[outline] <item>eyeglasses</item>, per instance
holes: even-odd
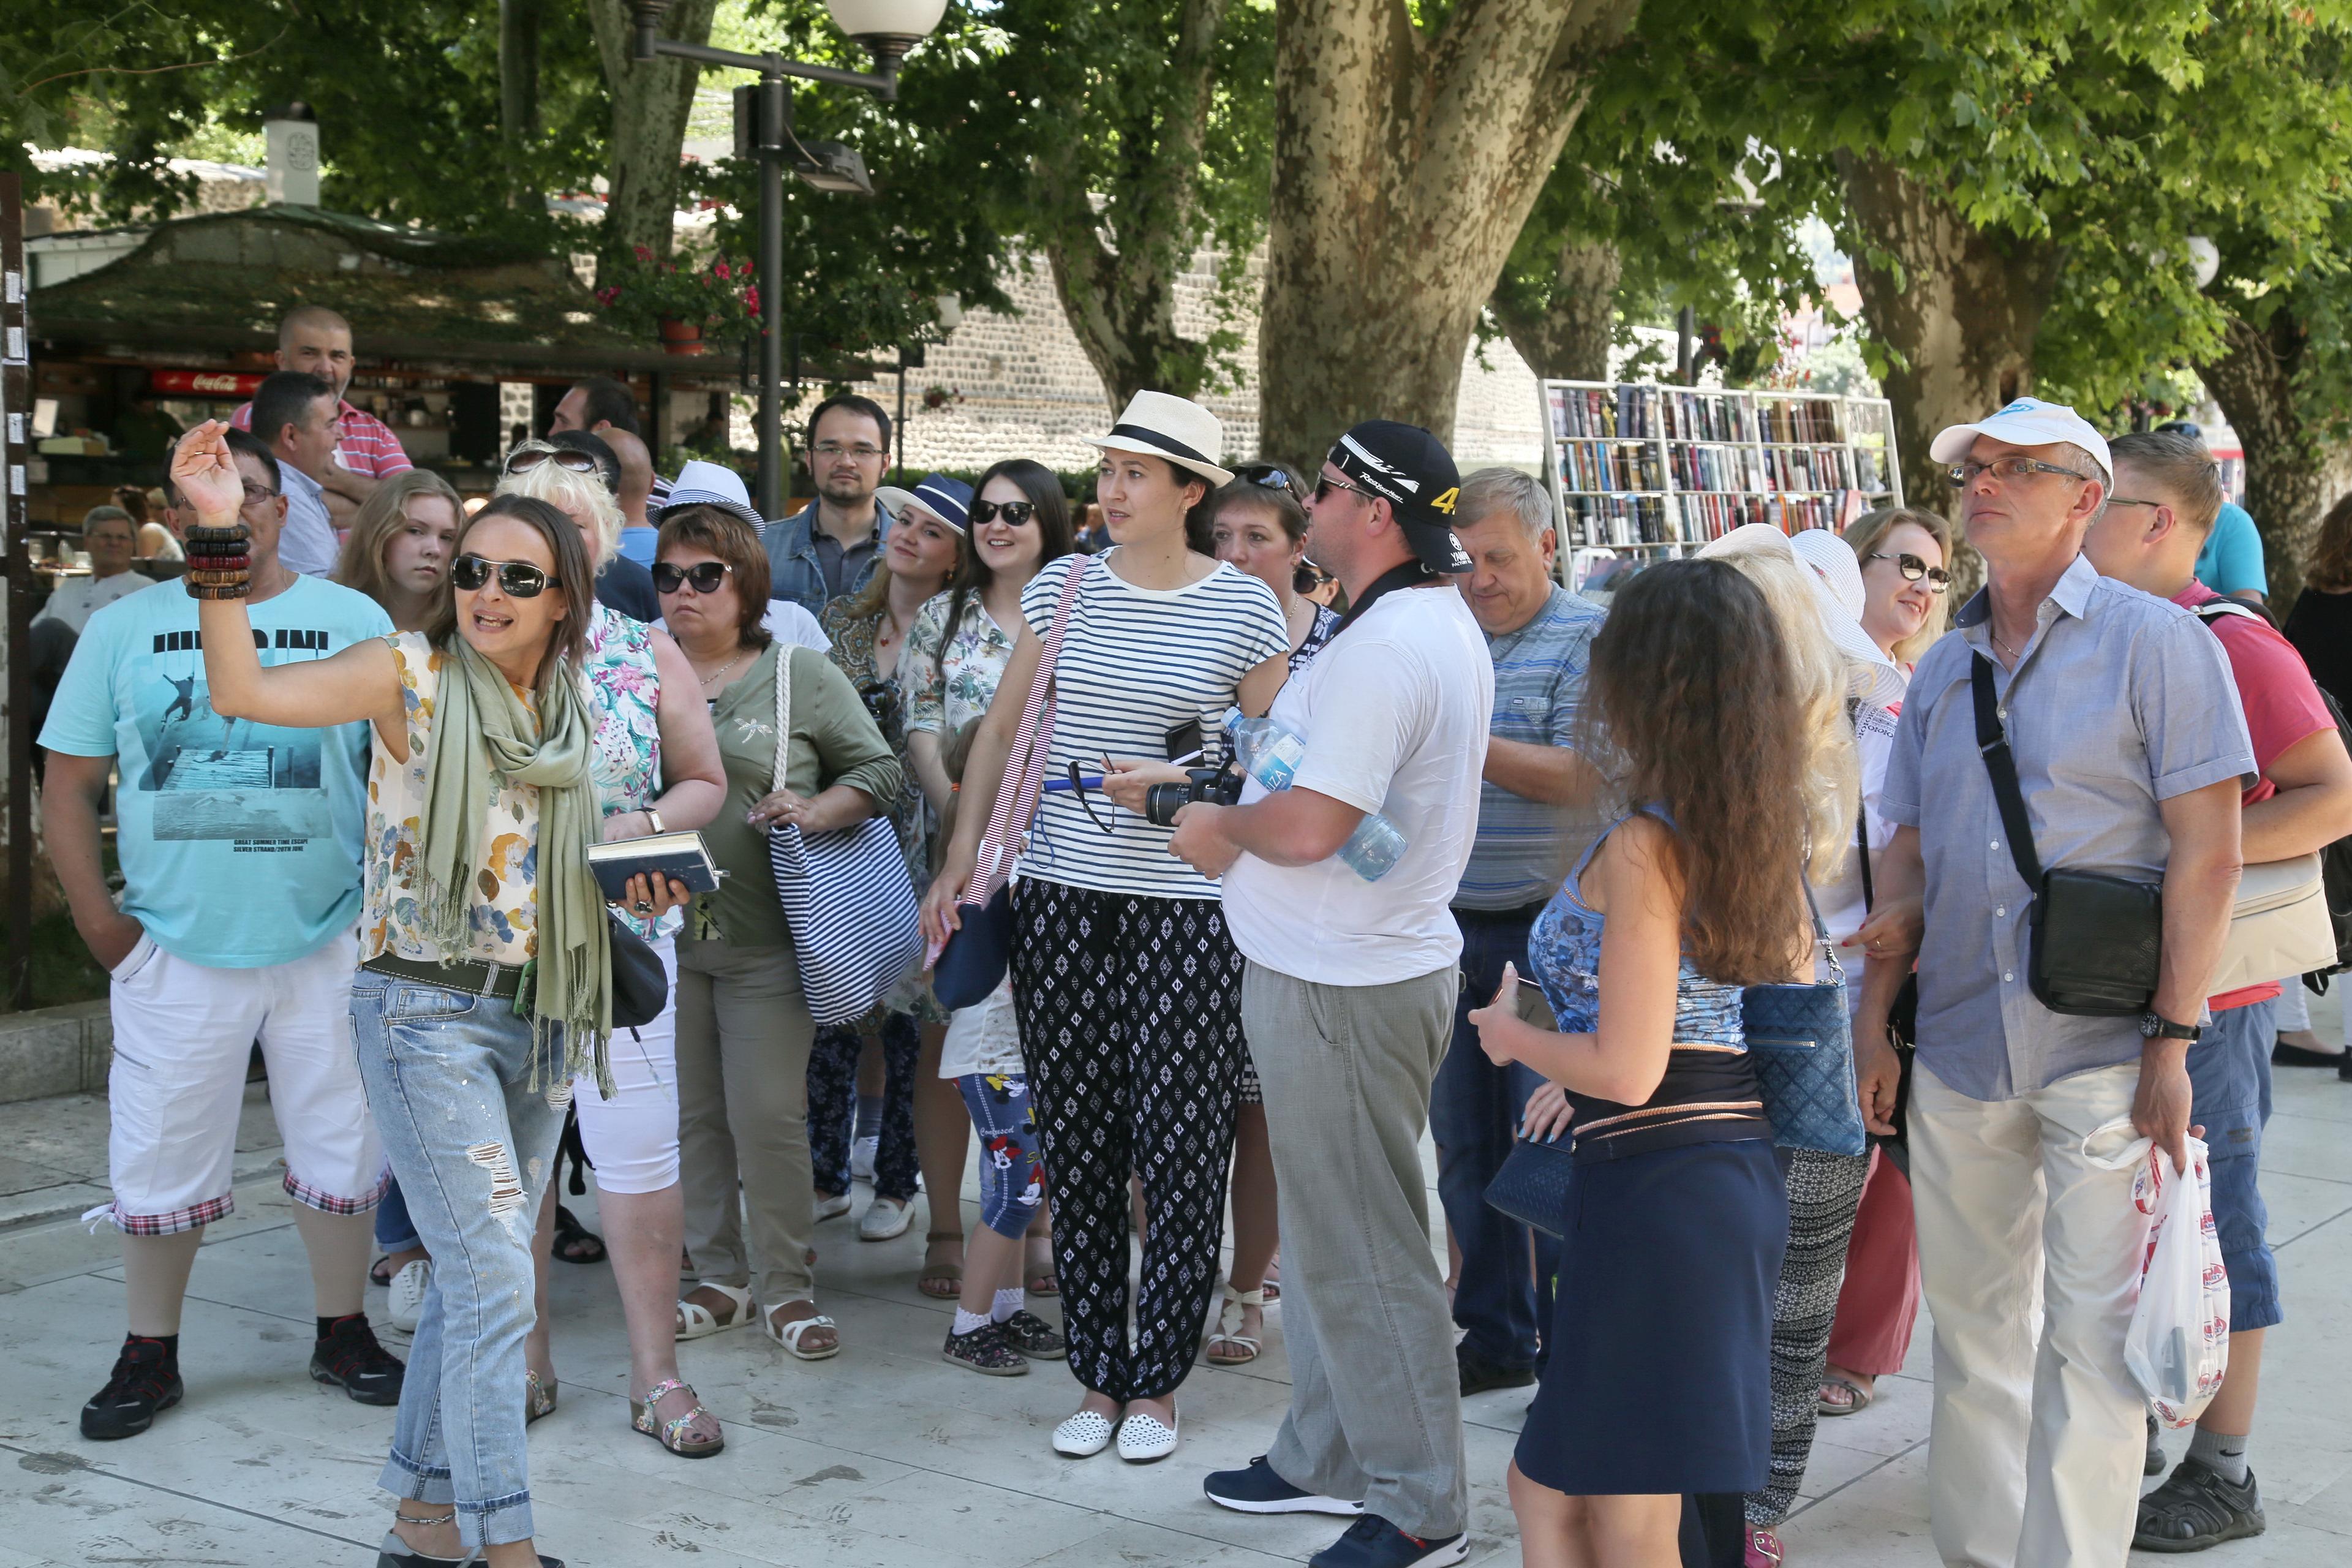
[[[838,442],[828,441],[817,444],[812,448],[815,456],[829,461],[845,457],[866,462],[886,456],[884,449],[868,444],[844,445]]]
[[[1950,574],[1943,568],[1930,566],[1921,558],[1907,552],[1897,553],[1872,552],[1865,559],[1894,562],[1902,578],[1916,583],[1924,578],[1928,582],[1932,593],[1941,595],[1948,591],[1951,580]]]
[[[520,447],[507,458],[501,472],[511,475],[526,472],[551,460],[560,467],[581,473],[596,473],[600,468],[596,460],[589,452],[568,448],[554,448],[542,446]]]
[[[716,594],[733,568],[721,562],[705,561],[687,569],[667,561],[658,563],[651,568],[650,576],[657,593],[666,595],[677,593],[682,585],[690,584],[698,595]]]
[[[523,562],[494,562],[471,552],[458,556],[451,567],[451,581],[456,588],[471,593],[483,589],[495,573],[500,591],[509,597],[520,599],[535,597],[559,582],[535,564]]]
[[[1007,527],[1019,527],[1029,523],[1035,511],[1034,503],[1025,500],[1001,503],[982,500],[974,502],[970,510],[970,521],[974,527],[982,526],[1000,518]]]
[[[2110,498],[2105,504],[2110,507],[2122,506],[2133,506],[2147,507],[2161,510],[2167,510],[2168,503],[2162,503],[2147,500],[2118,498]]]
[[[1275,464],[1259,464],[1246,467],[1237,470],[1237,477],[1245,482],[1262,488],[1294,493],[1296,489],[1293,477],[1286,468]]]
[[[257,506],[277,499],[280,492],[246,483],[242,488],[244,508]]]
[[[1318,476],[1313,499],[1318,503],[1324,501],[1330,491],[1336,489],[1353,494],[1369,501],[1381,499],[1362,489],[1326,476]]]
[[[1990,473],[1998,483],[2011,483],[2035,473],[2048,473],[2087,482],[2091,477],[2074,470],[2019,456],[1999,458],[1989,463],[1965,461],[1951,465],[1948,470],[1949,482],[1955,489],[1964,489],[1980,475]]]

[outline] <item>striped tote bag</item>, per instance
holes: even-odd
[[[841,830],[806,835],[791,823],[772,830],[769,844],[772,868],[810,1014],[818,1027],[852,1022],[870,1012],[922,959],[924,952],[918,902],[894,825],[886,814]],[[777,660],[774,777],[780,788],[786,775],[791,704],[791,647],[781,647]]]

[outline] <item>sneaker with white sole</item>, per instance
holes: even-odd
[[[1147,1412],[1134,1411],[1125,1415],[1118,1428],[1118,1448],[1120,1458],[1131,1464],[1155,1463],[1173,1453],[1178,1446],[1181,1412],[1174,1412],[1176,1426],[1165,1425]]]
[[[1203,1481],[1203,1493],[1211,1501],[1237,1511],[1255,1514],[1318,1513],[1347,1517],[1360,1516],[1363,1510],[1362,1503],[1309,1492],[1288,1483],[1274,1471],[1265,1456],[1258,1456],[1245,1468],[1213,1472]]]
[[[814,1220],[820,1223],[840,1217],[847,1214],[851,1207],[851,1198],[846,1194],[828,1194],[820,1193],[815,1195],[813,1211]]]
[[[389,1300],[386,1317],[388,1325],[396,1331],[413,1334],[416,1330],[431,1279],[430,1259],[417,1259],[406,1264],[395,1273],[388,1287]]]
[[[1309,1559],[1310,1568],[1446,1568],[1465,1561],[1469,1551],[1466,1532],[1436,1539],[1417,1538],[1408,1534],[1379,1514],[1365,1514],[1338,1541]]]
[[[878,1147],[878,1136],[854,1137],[851,1145],[850,1171],[853,1180],[872,1184],[875,1179],[876,1162]]]
[[[1111,1418],[1093,1410],[1082,1408],[1058,1425],[1053,1432],[1051,1441],[1055,1452],[1065,1457],[1086,1458],[1098,1454],[1110,1444],[1116,1432]]]
[[[876,1195],[860,1217],[858,1230],[861,1241],[879,1242],[894,1239],[909,1229],[913,1217],[911,1203],[906,1200]]]

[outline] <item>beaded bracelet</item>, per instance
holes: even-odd
[[[199,600],[241,599],[249,596],[251,558],[248,530],[240,525],[224,529],[198,527],[190,529],[184,547],[188,567],[184,581],[186,593]]]

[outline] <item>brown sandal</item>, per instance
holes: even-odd
[[[692,1434],[689,1429],[697,1417],[709,1414],[696,1396],[695,1406],[688,1415],[661,1422],[653,1412],[660,1398],[677,1391],[693,1395],[695,1391],[677,1379],[667,1379],[654,1385],[643,1401],[630,1400],[633,1430],[654,1438],[671,1453],[687,1458],[700,1458],[719,1453],[726,1446],[723,1435],[705,1438]]]
[[[944,1243],[950,1242],[961,1247],[964,1237],[961,1231],[941,1232],[930,1231],[926,1235],[926,1258],[916,1286],[919,1292],[933,1299],[950,1300],[960,1297],[964,1270],[962,1261],[935,1260],[931,1255]]]

